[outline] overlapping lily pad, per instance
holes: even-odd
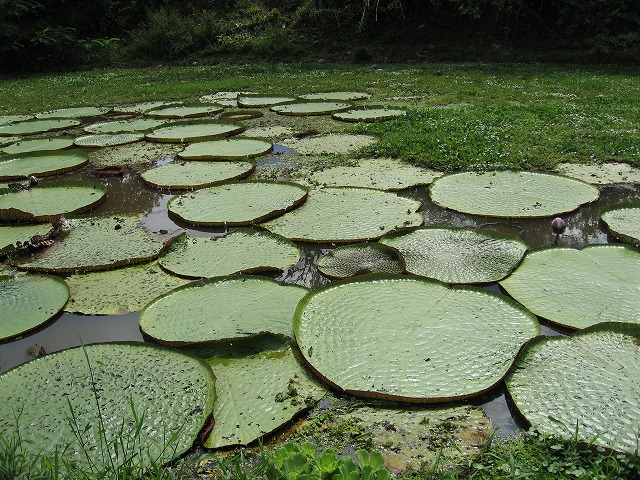
[[[64,281],[56,277],[45,275],[21,275],[17,276],[5,275],[0,275],[0,305],[2,305],[2,315],[0,315],[0,341],[15,337],[39,326],[46,322],[62,310],[69,297],[69,290]]]
[[[204,95],[199,98],[199,102],[212,103],[218,103],[224,106],[231,107],[237,107],[238,105],[237,101],[238,95],[246,95],[251,93],[246,92],[230,91],[221,91],[211,94]]]
[[[636,183],[640,183],[640,169],[624,163],[612,162],[598,164],[581,164],[561,163],[556,166],[556,170],[560,173],[567,176],[576,178],[592,184]]]
[[[352,280],[335,283],[310,293],[301,300],[294,318],[294,332],[305,361],[318,376],[337,389],[356,395],[414,402],[434,402],[461,399],[481,394],[496,385],[507,372],[522,344],[539,333],[540,328],[535,316],[505,296],[483,289],[471,287],[451,287],[434,280],[394,275],[368,275]]]
[[[289,138],[280,143],[286,146],[293,149],[300,155],[313,155],[344,154],[353,152],[373,144],[377,141],[376,137],[367,135],[345,134],[328,134],[299,138]]]
[[[137,142],[144,139],[145,135],[142,133],[131,133],[127,132],[125,133],[99,134],[93,134],[79,137],[75,139],[74,143],[79,146],[88,147],[102,147],[113,146]]]
[[[517,408],[534,428],[547,435],[556,435],[571,440],[575,438],[586,443],[628,453],[637,453],[640,424],[640,407],[637,400],[640,396],[640,326],[615,323],[605,323],[579,332],[569,337],[539,337],[530,342],[518,359],[513,370],[506,378],[508,390]]]
[[[17,142],[0,149],[1,153],[13,155],[17,154],[34,152],[39,151],[49,151],[65,149],[73,145],[75,139],[68,137],[52,137],[50,138],[43,138],[18,141]]]
[[[231,136],[242,132],[245,128],[241,124],[227,121],[204,119],[198,119],[194,120],[175,122],[169,125],[158,128],[145,136],[149,141],[172,143],[180,143],[211,140]]]
[[[241,107],[253,108],[266,107],[291,102],[296,100],[296,97],[288,96],[267,95],[247,94],[239,94],[237,98],[237,104]]]
[[[128,132],[145,132],[158,127],[168,122],[166,120],[151,118],[140,117],[130,120],[121,120],[97,123],[88,126],[84,128],[85,132],[97,134],[110,134]]]
[[[248,229],[237,229],[223,237],[211,238],[187,236],[174,242],[168,252],[160,258],[160,263],[163,268],[175,274],[189,278],[199,278],[221,276],[237,273],[251,273],[274,270],[282,270],[296,263],[300,256],[300,251],[294,243],[280,236],[268,232],[256,231]]]
[[[107,190],[102,184],[82,181],[70,181],[68,182],[50,183],[22,191],[0,190],[0,220],[12,222],[50,222],[59,216],[86,212],[94,208],[106,200]]]
[[[424,216],[417,212],[421,204],[417,201],[379,190],[360,188],[324,188],[309,193],[309,197],[303,206],[278,218],[262,224],[264,228],[290,239],[298,241],[325,242],[350,242],[376,239],[389,232],[422,224]]]
[[[239,162],[174,162],[142,172],[142,179],[153,187],[179,190],[200,188],[227,181],[237,180],[248,176],[255,168],[254,164],[247,162]]]
[[[32,225],[22,225],[0,226],[0,253],[9,253],[17,248],[19,242],[21,244],[28,242],[32,237],[37,236],[46,235],[51,229],[51,225],[45,224],[34,224]]]
[[[275,125],[274,126],[256,127],[251,127],[238,135],[244,137],[278,138],[289,136],[293,134],[293,129],[288,127]]]
[[[111,111],[111,107],[80,106],[82,107],[68,107],[56,109],[36,114],[36,118],[42,119],[55,118],[74,118],[93,117],[103,115]]]
[[[203,358],[209,363],[216,377],[217,400],[214,409],[216,423],[203,445],[208,448],[218,448],[236,445],[246,445],[273,431],[294,418],[296,414],[308,408],[324,395],[326,390],[316,382],[299,363],[287,340],[269,335],[247,342],[237,342],[209,347],[190,347],[185,350]]]
[[[92,165],[103,166],[110,166],[126,164],[131,166],[146,165],[159,160],[169,161],[176,156],[178,151],[182,148],[179,144],[142,142],[137,142],[133,144],[127,144],[104,148],[90,153],[90,160]]]
[[[368,273],[402,273],[405,269],[404,261],[398,253],[387,246],[379,243],[357,243],[357,244],[341,246],[320,257],[317,263],[318,268],[323,275],[332,278],[343,278]]]
[[[230,160],[248,158],[253,158],[264,154],[272,150],[273,146],[272,142],[263,139],[251,138],[232,138],[230,139],[225,139],[192,143],[187,146],[183,151],[177,155],[181,158],[191,160],[208,160],[225,159]]]
[[[366,108],[359,108],[341,112],[337,112],[332,115],[334,119],[350,122],[373,122],[391,120],[406,115],[406,111],[401,109],[382,107],[368,107]]]
[[[165,246],[163,240],[155,237],[140,226],[138,215],[120,215],[116,216],[99,216],[68,220],[68,233],[51,247],[39,254],[18,264],[18,269],[56,273],[69,273],[107,270],[135,264],[148,262],[159,257]]]
[[[271,110],[281,115],[302,116],[325,115],[340,111],[347,110],[353,107],[353,104],[342,102],[318,101],[311,101],[307,102],[299,102],[277,105],[271,107]]]
[[[250,110],[246,109],[244,110],[240,110],[226,111],[220,114],[218,118],[225,120],[238,121],[242,121],[257,118],[264,116],[264,113],[259,110]]]
[[[148,336],[159,342],[174,345],[209,342],[254,336],[259,334],[266,333],[288,336],[292,336],[292,317],[298,302],[309,291],[305,288],[293,285],[280,285],[272,279],[256,276],[234,275],[201,280],[173,290],[155,299],[142,310],[139,320],[141,330]]]
[[[165,100],[163,101],[155,101],[143,102],[127,105],[120,105],[113,108],[114,112],[119,113],[129,114],[142,113],[153,108],[177,103],[175,101]]]
[[[6,125],[6,124],[18,122],[34,118],[34,116],[32,115],[3,115],[1,116],[0,117],[0,125]]]
[[[79,150],[67,150],[63,151],[55,151],[33,152],[29,153],[12,155],[5,158],[0,158],[0,180],[8,180],[24,178],[30,175],[34,175],[38,177],[44,177],[59,174],[78,169],[87,164],[89,160],[87,154]]]
[[[342,91],[340,92],[328,92],[305,94],[300,96],[300,98],[307,100],[337,101],[344,102],[354,101],[358,100],[362,100],[370,98],[369,94],[362,92],[346,92]]]
[[[193,118],[216,114],[222,111],[224,107],[217,103],[198,103],[196,104],[185,104],[158,106],[145,111],[146,115],[153,118]]]
[[[22,140],[22,138],[18,136],[16,136],[4,137],[0,136],[0,146],[4,147],[7,146],[14,144]]]
[[[568,248],[547,248],[529,252],[521,264],[511,275],[500,282],[501,286],[513,297],[537,315],[566,328],[581,329],[602,322],[619,322],[640,323],[640,296],[637,292],[640,288],[640,250],[630,246],[620,245],[592,245],[579,250]]]
[[[579,180],[557,175],[520,171],[494,171],[485,173],[465,172],[446,175],[435,180],[430,186],[430,194],[433,202],[443,207],[470,214],[505,218],[509,217],[522,218],[547,217],[576,210],[580,205],[598,200],[599,192],[597,188]]]
[[[82,121],[71,118],[52,118],[50,119],[37,119],[27,120],[6,125],[0,127],[0,136],[5,136],[28,135],[53,131],[62,130],[79,125]]]
[[[602,212],[601,218],[606,225],[612,235],[627,243],[640,247],[640,205],[628,205],[609,208]]]
[[[407,272],[432,278],[449,283],[492,283],[504,278],[519,264],[527,249],[526,244],[517,238],[487,230],[458,228],[417,228],[408,233],[400,232],[383,237],[379,242],[399,251],[405,261]]]
[[[336,166],[312,173],[309,180],[315,184],[323,186],[345,186],[374,188],[384,190],[400,190],[419,185],[427,185],[442,174],[442,173],[420,167],[389,158],[381,158],[379,159],[367,159],[359,160],[357,166]]]
[[[168,203],[168,209],[170,214],[190,224],[213,226],[241,226],[260,222],[281,215],[304,202],[307,197],[307,189],[298,184],[285,182],[250,181],[230,182],[203,189],[184,195],[173,197]]]
[[[178,351],[144,343],[122,342],[88,345],[53,353],[22,365],[0,375],[0,429],[5,437],[21,442],[24,454],[33,459],[42,455],[84,465],[91,464],[93,471],[120,471],[121,464],[135,455],[135,466],[150,467],[168,462],[190,449],[212,412],[215,399],[215,379],[208,364],[196,357]]]

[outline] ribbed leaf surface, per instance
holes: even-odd
[[[236,180],[248,176],[256,167],[250,162],[222,162],[175,162],[147,170],[141,174],[143,180],[153,187],[179,190],[184,189],[195,189],[210,186],[222,182]]]
[[[395,251],[385,245],[378,243],[360,243],[356,244],[342,246],[334,249],[329,253],[324,255],[319,258],[317,264],[318,268],[322,274],[331,278],[345,278],[356,275],[367,273],[402,273],[405,269],[404,261]]]
[[[606,225],[611,234],[623,241],[634,245],[640,247],[640,205],[632,205],[609,208],[602,213],[601,218]]]

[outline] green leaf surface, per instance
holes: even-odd
[[[274,148],[272,142],[267,140],[252,138],[233,138],[227,139],[199,142],[189,144],[183,151],[177,155],[181,158],[191,160],[207,160],[226,159],[230,160],[256,157],[271,151]]]
[[[328,242],[351,242],[377,239],[386,233],[399,229],[420,225],[424,220],[422,214],[416,212],[420,206],[420,202],[379,190],[359,188],[325,188],[310,192],[307,200],[303,206],[278,218],[262,224],[266,229],[295,241]]]
[[[378,243],[357,243],[357,244],[341,246],[320,257],[317,263],[318,268],[323,275],[332,278],[343,278],[368,273],[403,273],[405,269],[404,260],[395,251],[385,245]]]
[[[294,332],[305,361],[318,376],[337,389],[356,395],[412,402],[435,402],[462,399],[480,394],[494,387],[506,374],[522,344],[539,333],[540,328],[535,316],[505,296],[483,289],[471,287],[450,287],[434,280],[394,275],[367,275],[352,280],[335,283],[310,293],[301,300],[294,317]]]
[[[168,251],[160,259],[161,266],[174,274],[189,278],[202,278],[229,275],[235,273],[251,273],[275,270],[282,270],[298,262],[300,255],[300,250],[294,243],[283,237],[268,232],[256,231],[248,229],[237,229],[222,237],[215,237],[211,238],[187,236],[174,242]]]
[[[306,100],[336,101],[345,102],[368,99],[370,96],[369,94],[361,92],[353,92],[341,91],[339,92],[328,92],[305,94],[299,97]]]
[[[26,153],[48,150],[47,151],[66,149],[74,144],[74,139],[69,137],[52,137],[50,138],[42,138],[18,141],[17,142],[0,149],[0,153],[12,155]]]
[[[66,129],[78,125],[82,122],[76,119],[58,118],[53,118],[51,119],[39,119],[27,120],[6,125],[0,126],[0,136],[30,135],[40,133]]]
[[[17,267],[24,270],[57,273],[87,272],[113,269],[123,266],[148,262],[159,257],[165,246],[163,240],[152,235],[139,225],[140,216],[134,215],[120,215],[116,216],[99,216],[68,220],[68,233],[47,250],[32,257],[18,262]]]
[[[93,117],[103,115],[111,111],[111,108],[107,107],[83,106],[78,107],[66,107],[47,111],[36,114],[36,118],[40,119],[59,118],[74,118]]]
[[[547,435],[555,435],[568,439],[573,439],[622,452],[637,453],[640,427],[640,407],[638,403],[640,396],[640,325],[605,323],[584,330],[569,337],[539,337],[531,341],[516,362],[514,368],[506,378],[507,389],[519,411],[535,429]]]
[[[104,147],[113,146],[137,142],[143,140],[145,137],[143,133],[130,133],[95,134],[87,135],[76,138],[74,142],[77,146],[88,147]]]
[[[4,125],[17,122],[28,120],[34,118],[34,116],[32,115],[3,115],[1,116],[0,117],[0,125]]]
[[[215,103],[196,103],[192,104],[167,105],[155,107],[145,111],[145,115],[154,118],[192,118],[201,117],[209,115],[213,115],[222,111],[224,107],[222,105]]]
[[[170,214],[190,224],[213,226],[238,226],[256,223],[272,218],[292,209],[304,202],[307,196],[307,189],[301,185],[285,182],[251,181],[230,182],[203,189],[184,195],[173,197],[167,205]]]
[[[0,375],[0,429],[5,437],[19,439],[24,454],[33,459],[41,455],[87,466],[91,464],[96,471],[123,471],[118,468],[124,463],[148,468],[169,462],[191,448],[199,433],[212,411],[215,398],[215,379],[208,364],[197,358],[175,350],[142,343],[123,342],[88,345],[53,353],[19,366]],[[135,456],[130,464],[125,460]]]
[[[156,262],[138,265],[106,271],[71,275],[66,279],[70,292],[70,299],[65,310],[90,315],[119,315],[141,310],[145,305],[158,296],[180,286],[185,285],[188,281],[166,273]]]
[[[635,183],[640,183],[640,168],[635,167],[625,163],[610,162],[599,164],[583,164],[561,163],[556,166],[556,169],[560,174],[579,179],[588,183],[595,184]]]
[[[45,275],[21,275],[17,276],[5,275],[0,275],[0,304],[2,308],[2,315],[0,315],[0,340],[3,341],[33,329],[43,324],[60,312],[69,298],[69,290],[64,281],[56,277]]]
[[[511,275],[500,282],[501,286],[513,297],[537,315],[566,328],[581,329],[602,322],[619,322],[640,323],[640,251],[630,246],[616,245],[592,245],[579,250],[568,248],[551,248],[535,250],[528,253],[522,263]]]
[[[209,342],[254,336],[263,333],[292,336],[292,317],[299,300],[309,291],[305,288],[292,285],[281,285],[269,278],[241,275],[232,275],[201,280],[173,290],[153,300],[141,312],[139,320],[141,330],[151,338],[162,343],[177,345]]]
[[[0,253],[9,253],[15,247],[17,242],[23,243],[29,241],[34,236],[47,234],[51,229],[51,225],[47,224],[36,224],[34,225],[0,226]]]
[[[84,128],[84,131],[88,133],[101,134],[108,134],[128,132],[145,132],[158,127],[168,122],[165,120],[141,117],[129,120],[123,120],[95,123]]]
[[[174,158],[182,146],[166,143],[137,142],[133,144],[127,144],[104,148],[90,153],[90,158],[92,165],[101,166],[109,166],[125,164],[131,166],[147,165],[160,160],[168,161]]]
[[[408,232],[401,232],[383,237],[380,242],[398,251],[405,260],[407,272],[432,278],[445,282],[457,284],[466,283],[492,283],[504,278],[520,263],[527,249],[526,244],[517,238],[487,230],[459,228],[418,228]]]
[[[241,107],[251,108],[266,107],[285,103],[295,101],[297,97],[285,96],[245,94],[239,94],[237,97],[237,104]]]
[[[437,205],[465,213],[494,217],[519,218],[548,217],[576,210],[580,205],[598,200],[599,194],[598,188],[581,181],[557,175],[520,171],[495,171],[482,173],[470,172],[456,173],[443,176],[433,181],[430,187],[431,198]]]
[[[42,177],[64,173],[81,168],[88,163],[88,155],[84,152],[80,150],[66,150],[64,151],[49,151],[35,152],[20,154],[14,154],[0,159],[0,180],[10,180],[24,178],[31,175]]]
[[[147,134],[146,138],[151,141],[157,142],[178,143],[201,141],[216,139],[235,135],[242,132],[245,128],[241,124],[232,122],[218,120],[204,119],[199,120],[195,120],[175,122],[171,124],[160,127]]]
[[[305,102],[297,102],[272,106],[271,110],[282,115],[300,116],[323,115],[327,115],[336,112],[349,109],[353,107],[353,104],[342,102],[318,101],[309,101]]]
[[[281,144],[296,151],[299,155],[314,155],[345,154],[350,153],[371,145],[377,141],[377,138],[369,135],[343,134],[332,134],[320,135],[301,138],[288,138],[282,141]]]
[[[270,336],[263,336],[249,341],[235,341],[231,344],[225,344],[208,347],[204,346],[190,347],[185,350],[203,358],[209,363],[216,377],[217,400],[214,409],[216,424],[204,442],[205,448],[220,448],[235,445],[246,445],[275,430],[288,422],[327,393],[300,364],[287,340]]]
[[[51,221],[59,216],[85,212],[94,208],[105,200],[107,196],[106,188],[99,183],[76,181],[50,183],[26,190],[18,191],[4,190],[0,192],[0,220],[12,222],[22,222],[26,221],[41,222]]]
[[[406,111],[401,109],[396,109],[384,107],[380,107],[376,108],[372,107],[367,107],[365,108],[352,109],[347,111],[334,113],[332,117],[337,120],[352,122],[374,122],[390,120],[406,115]]]
[[[253,172],[255,165],[248,162],[175,162],[147,170],[141,174],[142,179],[149,184],[157,188],[176,189],[193,189],[205,187],[224,182],[244,178]]]
[[[113,110],[115,113],[124,114],[129,114],[142,113],[153,108],[177,103],[175,101],[165,100],[163,101],[156,101],[142,102],[133,104],[125,105],[119,105],[114,107]]]
[[[612,235],[627,243],[640,247],[640,205],[628,205],[624,206],[618,206],[609,208],[602,212],[601,217],[602,221],[606,224],[609,231]]]

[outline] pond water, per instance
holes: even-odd
[[[500,220],[463,214],[447,210],[431,203],[426,186],[402,191],[401,195],[421,201],[426,225],[488,228],[518,236],[531,248],[559,245],[580,248],[588,244],[614,242],[599,219],[601,211],[608,206],[631,201],[640,201],[640,190],[637,185],[621,184],[600,187],[601,199],[563,217],[568,225],[565,233],[559,236],[553,235],[549,219]],[[105,341],[128,340],[143,341],[137,322],[138,312],[125,315],[111,316],[93,316],[62,313],[42,327],[20,339],[0,344],[0,373],[33,358],[26,352],[31,345],[43,346],[47,353],[78,345]],[[144,225],[151,231],[167,239],[185,231],[194,236],[225,235],[225,228],[198,228],[175,222],[167,215],[167,202],[173,195],[149,187],[140,179],[139,172],[143,168],[136,168],[122,177],[96,178],[91,175],[88,166],[78,171],[45,179],[41,183],[66,179],[87,179],[103,183],[108,189],[109,199],[91,213],[141,213],[145,215]],[[316,262],[323,252],[336,246],[331,244],[313,244],[299,243],[302,253],[300,261],[285,271],[271,276],[282,282],[296,284],[314,289],[331,282],[318,273]],[[470,402],[482,407],[497,429],[500,436],[519,430],[520,425],[509,407],[503,388],[499,388]],[[267,166],[282,165],[289,168],[296,163],[282,153],[292,153],[284,147],[277,146],[271,155],[257,162],[257,173]],[[542,333],[549,335],[563,334],[543,324]],[[485,287],[500,292],[500,287],[496,284]],[[171,159],[165,157],[155,164],[165,163]]]

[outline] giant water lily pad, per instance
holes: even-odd
[[[51,229],[51,225],[45,224],[36,224],[32,225],[24,225],[0,226],[0,253],[9,253],[16,248],[18,243],[22,244],[28,242],[32,237],[46,235]]]
[[[49,151],[65,149],[73,145],[75,139],[68,137],[53,137],[49,138],[42,138],[19,141],[8,146],[1,148],[0,152],[3,153],[12,155],[40,151]]]
[[[42,455],[93,466],[91,471],[112,471],[119,468],[125,460],[133,458],[131,464],[145,468],[168,462],[190,449],[213,409],[215,398],[215,379],[208,364],[198,358],[175,350],[142,343],[124,342],[88,345],[54,353],[19,366],[0,375],[0,429],[5,437],[21,442],[24,454],[34,459]]]
[[[54,175],[63,173],[78,169],[87,164],[89,160],[87,154],[79,150],[67,150],[63,151],[55,151],[35,152],[11,155],[6,158],[0,158],[0,180],[8,180],[24,178],[31,175],[42,177]]]
[[[343,278],[368,273],[403,273],[405,269],[404,260],[392,249],[379,243],[357,243],[357,244],[341,246],[320,257],[317,263],[318,268],[323,275],[332,278]]]
[[[282,115],[302,116],[321,115],[327,115],[338,111],[347,110],[353,107],[352,104],[341,102],[319,101],[310,101],[308,102],[299,102],[277,105],[271,107],[271,110]]]
[[[78,181],[70,182],[51,183],[22,191],[0,190],[0,220],[15,222],[46,222],[51,221],[59,216],[85,212],[94,208],[106,200],[107,191],[103,184]]]
[[[556,170],[560,173],[567,176],[576,178],[592,184],[636,183],[640,183],[640,169],[624,163],[612,162],[598,164],[583,164],[561,163],[556,166]]]
[[[139,319],[141,331],[158,342],[174,345],[208,342],[253,336],[263,333],[269,333],[287,336],[292,336],[292,317],[298,302],[309,291],[305,288],[293,285],[281,285],[269,278],[241,275],[235,275],[201,280],[173,290],[155,299],[142,310]]]
[[[214,226],[238,226],[256,223],[272,218],[292,209],[304,202],[307,196],[307,189],[298,184],[285,182],[251,181],[230,182],[203,189],[184,195],[174,197],[167,203],[169,213],[190,224]]]
[[[268,232],[256,231],[248,229],[237,229],[222,237],[215,237],[211,238],[187,236],[174,242],[169,250],[160,260],[162,267],[171,272],[187,278],[199,278],[221,276],[237,273],[251,273],[274,270],[282,270],[296,263],[300,256],[300,250],[294,243],[283,237]]]
[[[571,440],[575,438],[586,443],[629,453],[637,453],[640,427],[640,407],[638,403],[640,396],[640,325],[605,323],[584,330],[569,337],[539,337],[531,341],[516,362],[515,367],[506,379],[507,388],[516,406],[532,427],[547,435],[556,435]]]
[[[36,119],[13,123],[8,125],[0,126],[0,136],[30,135],[40,133],[66,129],[78,125],[82,122],[76,119],[58,118],[53,118],[51,119]]]
[[[380,242],[399,251],[405,260],[407,272],[432,278],[449,283],[489,283],[498,281],[508,275],[522,259],[527,249],[526,244],[517,238],[487,230],[473,230],[462,228],[419,228],[406,233],[402,232],[383,237]]]
[[[281,142],[285,146],[294,150],[301,155],[314,155],[343,154],[350,153],[371,145],[377,141],[376,137],[366,135],[344,134],[327,134],[301,138],[288,138]]]
[[[113,269],[123,266],[147,262],[159,257],[165,246],[164,241],[153,236],[138,224],[140,219],[137,215],[121,215],[117,216],[99,216],[68,220],[68,233],[46,251],[20,263],[17,267],[24,270],[58,273],[88,272]]]
[[[638,293],[640,286],[640,251],[630,246],[618,245],[592,245],[579,250],[568,248],[547,248],[529,252],[521,264],[511,275],[500,282],[501,286],[514,298],[536,314],[552,322],[567,328],[580,329],[602,322],[619,322],[640,323],[640,297]]]
[[[43,324],[60,312],[69,298],[69,290],[64,281],[56,277],[45,275],[20,275],[15,277],[10,275],[0,275],[0,305],[2,305],[2,314],[0,318],[0,340],[11,338],[33,329]],[[6,434],[6,429],[1,430]]]
[[[294,332],[305,361],[318,376],[337,389],[356,395],[414,402],[435,402],[466,398],[480,394],[494,387],[506,374],[522,344],[539,333],[540,328],[535,316],[505,296],[483,289],[471,287],[451,287],[434,280],[394,275],[368,275],[354,280],[335,283],[310,293],[301,300],[294,318]]]
[[[145,132],[158,127],[168,122],[166,120],[140,117],[129,120],[121,120],[97,123],[88,126],[84,128],[85,132],[97,134],[108,134],[128,132]]]
[[[168,160],[175,157],[181,147],[177,145],[164,143],[137,142],[133,144],[127,144],[104,148],[90,153],[91,164],[99,166],[109,166],[126,164],[135,166],[148,164],[160,160]]]
[[[601,214],[601,218],[606,225],[611,234],[623,241],[634,245],[640,247],[640,205],[630,205],[628,206],[618,206],[607,209]]]
[[[218,120],[211,120],[207,119],[201,120],[196,120],[176,122],[169,125],[158,128],[145,136],[149,141],[172,143],[179,143],[208,140],[226,137],[240,133],[244,130],[244,126],[238,123]]]
[[[203,443],[206,448],[218,448],[236,445],[246,445],[273,431],[292,419],[300,412],[308,408],[325,394],[326,390],[316,382],[299,363],[287,340],[269,335],[247,342],[241,342],[212,346],[191,347],[185,350],[203,358],[209,363],[216,377],[217,400],[214,409],[215,426]]]
[[[47,111],[36,114],[36,118],[42,119],[55,118],[76,118],[91,117],[103,115],[111,111],[111,107],[80,106],[82,107],[66,107]]]
[[[70,299],[65,310],[71,312],[77,312],[89,315],[119,315],[140,310],[148,303],[156,297],[173,289],[188,283],[188,281],[166,273],[156,262],[138,265],[107,271],[71,275],[66,279],[70,292]]]
[[[257,157],[272,150],[273,145],[270,141],[254,138],[233,138],[226,139],[192,143],[177,155],[181,158],[192,160],[227,159],[231,160],[236,159]]]
[[[148,117],[162,118],[193,118],[216,114],[223,110],[223,106],[216,103],[200,103],[198,104],[190,104],[168,105],[155,107],[144,112]]]
[[[79,146],[86,147],[104,147],[113,146],[137,142],[145,138],[144,133],[132,133],[127,132],[123,133],[93,134],[79,137],[75,139],[74,143]]]
[[[246,177],[256,168],[254,164],[247,162],[175,162],[145,171],[141,175],[144,181],[157,188],[176,189],[194,189],[213,185],[218,183],[240,179]]]
[[[241,107],[254,108],[271,106],[291,102],[296,100],[296,97],[288,96],[267,95],[251,94],[239,94],[237,97],[237,104]]]
[[[379,107],[375,108],[371,107],[354,109],[342,112],[337,112],[332,115],[334,119],[350,122],[373,122],[391,120],[406,115],[406,111],[401,109],[396,109],[384,107]]]
[[[465,172],[446,175],[435,180],[430,186],[430,194],[433,201],[443,207],[466,213],[494,217],[520,217],[524,218],[553,216],[562,213],[573,211],[583,204],[595,201],[600,196],[597,188],[584,182],[564,176],[520,171],[495,171],[486,173]]]
[[[420,206],[420,202],[379,190],[360,188],[324,188],[309,193],[309,197],[303,206],[278,218],[262,224],[264,228],[290,239],[298,241],[325,242],[350,242],[376,239],[389,232],[399,229],[420,225],[425,220],[421,213],[416,213]]]
[[[312,183],[323,186],[342,186],[365,187],[387,190],[400,190],[414,186],[429,184],[436,178],[442,175],[442,173],[388,158],[368,159],[359,160],[357,166],[336,166],[315,172],[309,177]]]
[[[366,99],[371,97],[369,94],[362,92],[346,92],[343,91],[339,92],[328,92],[305,94],[300,96],[300,98],[307,100],[337,101],[342,102],[346,102]]]

